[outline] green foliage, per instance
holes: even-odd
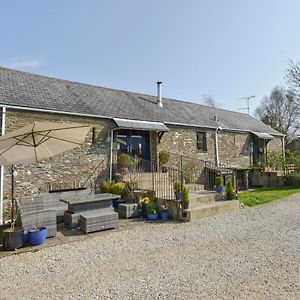
[[[285,163],[287,164],[294,165],[294,166],[296,170],[300,170],[300,155],[297,154],[289,150],[287,150],[285,154],[286,154],[285,159]]]
[[[183,186],[182,195],[182,200],[186,202],[190,201],[189,200],[189,188],[187,186]]]
[[[223,185],[223,180],[221,176],[217,176],[215,181],[216,185],[216,186],[220,186]]]
[[[255,166],[254,168],[261,172],[264,172],[266,169],[266,163],[262,161],[258,161],[255,165]]]
[[[238,194],[238,199],[239,199],[246,205],[251,207],[254,206],[274,201],[291,195],[300,192],[300,188],[292,187],[282,187],[278,188],[259,188],[253,191],[247,192],[242,192]]]
[[[174,182],[174,186],[173,184],[174,190],[176,192],[180,192],[181,190],[181,183],[177,181],[178,182]]]
[[[122,197],[126,195],[126,187],[124,182],[115,182],[117,183],[112,183],[110,187],[110,193],[114,194],[119,195]]]
[[[290,173],[292,174],[285,175],[283,178],[285,185],[290,186],[300,186],[300,173]]]
[[[156,214],[157,212],[157,206],[155,202],[153,201],[149,201],[151,202],[147,204],[147,213],[150,214]]]
[[[169,152],[165,151],[160,151],[159,154],[159,162],[162,164],[166,164],[169,160],[170,156]]]
[[[262,172],[264,172],[267,166],[278,171],[283,170],[285,166],[289,165],[293,166],[295,170],[300,170],[300,155],[298,155],[294,153],[289,150],[286,150],[285,157],[285,159],[282,155],[281,152],[275,151],[268,153],[267,160],[267,162],[264,162],[264,158],[263,160],[256,163],[255,168],[256,169]]]
[[[226,192],[229,193],[233,193],[235,192],[234,187],[232,181],[232,179],[230,178],[227,183],[226,186]]]
[[[129,166],[130,162],[130,156],[128,154],[124,153],[118,153],[117,158],[117,163],[120,168],[127,168]]]
[[[103,193],[110,193],[110,189],[112,184],[112,182],[107,179],[105,180],[103,180],[100,184],[100,191]]]

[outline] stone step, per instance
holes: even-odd
[[[204,185],[202,184],[183,184],[186,185],[189,189],[190,193],[198,192],[200,191],[204,191]]]
[[[192,208],[200,206],[200,205],[205,203],[214,202],[217,200],[217,196],[215,192],[203,191],[202,192],[194,193],[190,193],[189,202],[189,208]]]
[[[221,213],[227,212],[239,209],[239,200],[232,200],[228,201],[219,201],[202,204],[197,207],[195,207],[189,208],[183,211],[183,220],[186,221],[192,221],[203,218],[207,217]]]

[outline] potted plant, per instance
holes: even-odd
[[[162,172],[167,172],[167,169],[165,165],[169,160],[170,155],[169,152],[165,151],[160,151],[159,154],[159,161],[161,165],[162,163]]]
[[[48,231],[47,227],[43,226],[42,227],[36,228],[35,228],[28,230],[28,240],[30,245],[33,246],[40,245],[44,243],[46,239],[48,232]]]
[[[121,172],[122,173],[126,173],[128,170],[128,168],[130,164],[130,156],[128,154],[124,153],[118,153],[117,158],[117,165]]]
[[[216,191],[219,193],[223,192],[223,180],[221,176],[219,174],[216,178],[215,183],[216,181]]]
[[[164,205],[161,205],[160,212],[160,216],[161,220],[165,221],[168,220],[169,215],[168,210],[168,208],[166,204],[162,204]]]
[[[149,197],[143,197],[141,201],[142,209],[142,213],[144,217],[147,217],[147,207],[148,205],[151,201]]]
[[[177,200],[181,200],[182,198],[181,183],[177,181],[178,182],[174,182],[173,188],[174,186],[175,199]]]
[[[24,243],[24,231],[23,229],[18,227],[14,227],[14,225],[10,226],[12,227],[3,230],[3,246],[4,250],[14,250],[23,247]]]
[[[183,186],[182,193],[182,207],[183,209],[187,209],[188,208],[189,196],[189,188],[187,186]]]
[[[226,189],[227,197],[228,200],[232,200],[236,198],[236,196],[232,181],[232,179],[229,179],[226,185]]]
[[[157,207],[156,203],[154,201],[150,201],[147,205],[147,219],[150,220],[156,220],[158,218]]]

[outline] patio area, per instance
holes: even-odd
[[[55,237],[47,238],[45,242],[41,245],[35,246],[30,246],[28,242],[21,248],[9,251],[3,251],[2,238],[0,238],[0,257],[5,257],[18,254],[31,252],[35,252],[45,248],[53,247],[61,245],[66,244],[83,241],[101,236],[105,237],[109,237],[121,231],[128,230],[133,230],[142,225],[149,224],[159,224],[165,222],[160,220],[150,221],[142,217],[137,218],[129,219],[118,219],[118,228],[111,230],[106,230],[94,232],[87,234],[83,233],[79,228],[69,229],[65,228],[64,223],[59,223],[57,227],[57,233]],[[168,220],[168,223],[180,223],[180,221],[172,220]]]

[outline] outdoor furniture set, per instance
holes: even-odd
[[[80,227],[80,230],[86,233],[112,228],[118,228],[118,213],[114,212],[112,206],[112,201],[120,198],[121,196],[107,193],[97,194],[92,193],[87,195],[81,194],[71,198],[61,198],[61,201],[67,204],[68,208],[64,215],[64,222],[66,227],[70,229]]]
[[[88,189],[81,189],[83,190],[65,191],[50,193],[46,193],[24,197],[17,202],[18,206],[18,213],[15,222],[15,230],[8,229],[5,233],[4,246],[5,250],[12,250],[23,246],[24,240],[28,239],[31,245],[38,245],[45,241],[46,237],[52,237],[56,235],[57,231],[57,223],[64,222],[67,228],[75,228],[79,227],[85,233],[93,232],[111,228],[118,228],[118,213],[114,212],[111,203],[121,196],[110,194],[96,194]],[[35,235],[33,242],[31,242],[31,237]],[[14,235],[8,235],[11,231]]]

